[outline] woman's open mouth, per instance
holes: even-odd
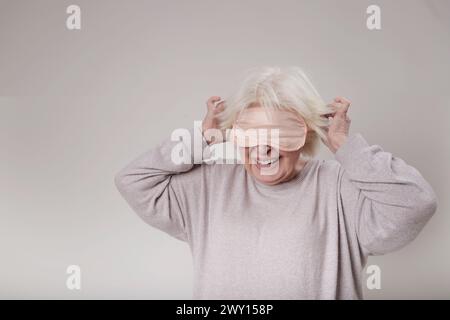
[[[268,168],[275,164],[279,161],[279,158],[276,158],[272,159],[257,159],[256,164],[257,168],[259,169],[264,168]]]

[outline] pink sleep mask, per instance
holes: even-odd
[[[241,111],[233,125],[232,132],[232,140],[240,147],[253,147],[259,145],[265,144],[284,151],[294,151],[299,149],[305,144],[307,131],[307,126],[303,118],[297,112],[285,109],[282,110],[259,107],[248,107]]]

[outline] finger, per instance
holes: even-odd
[[[226,106],[224,102],[226,101],[223,100],[221,101],[215,105],[215,111],[218,112],[222,112],[225,108]]]
[[[351,102],[347,99],[343,97],[336,97],[334,100],[335,102],[340,103],[345,106],[350,106]]]
[[[214,101],[214,105],[216,108],[220,105],[218,104],[222,104],[225,100],[223,99],[218,100]]]
[[[220,100],[221,98],[218,96],[213,96],[209,98],[206,103],[207,105],[208,110],[212,110],[215,106],[215,102]]]
[[[342,105],[341,103],[337,102],[333,102],[327,105],[331,111],[329,114],[332,115],[334,115],[341,109]]]
[[[341,118],[341,119],[345,119],[347,116],[348,106],[342,106],[338,112],[337,112],[335,116]]]
[[[350,104],[351,102],[347,99],[343,97],[337,97],[333,99],[335,100],[333,101],[340,103],[346,103]]]
[[[336,116],[343,117],[344,119],[346,115],[350,106],[350,103],[348,102],[336,102],[338,103],[333,103],[335,104],[337,109],[336,112]]]
[[[327,106],[330,111],[331,112],[322,115],[322,117],[326,118],[333,117],[334,117],[335,113],[336,113],[337,105],[336,103],[329,103],[331,104],[327,104]]]
[[[212,102],[220,100],[220,96],[212,96],[206,101],[208,102]]]

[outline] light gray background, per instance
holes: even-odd
[[[450,1],[444,0],[363,1],[116,1],[0,1],[0,21],[0,293],[0,298],[190,298],[192,289],[192,265],[188,246],[144,224],[129,208],[113,186],[114,174],[135,157],[169,135],[174,128],[192,126],[193,121],[203,119],[206,99],[212,95],[226,95],[234,90],[242,72],[249,67],[264,65],[297,66],[303,67],[326,101],[341,94],[351,100],[352,131],[361,132],[369,143],[379,145],[417,168],[435,189],[439,199],[439,210],[415,242],[396,253],[370,259],[369,264],[378,264],[382,270],[382,290],[366,291],[365,298],[450,298],[450,219],[449,214],[450,114]],[[66,6],[77,3],[82,8],[82,31],[70,31],[65,28]],[[65,287],[66,267],[72,263],[82,267],[82,291],[70,291]],[[366,27],[366,7],[376,3],[382,8],[382,31],[369,31]],[[332,153],[322,148],[319,158],[332,158]]]

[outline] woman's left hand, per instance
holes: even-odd
[[[326,115],[330,122],[327,128],[327,141],[323,141],[325,145],[329,148],[331,152],[335,153],[339,148],[346,140],[348,136],[351,121],[347,114],[350,105],[350,101],[342,97],[335,98],[333,103],[328,105],[335,108],[336,112]]]

